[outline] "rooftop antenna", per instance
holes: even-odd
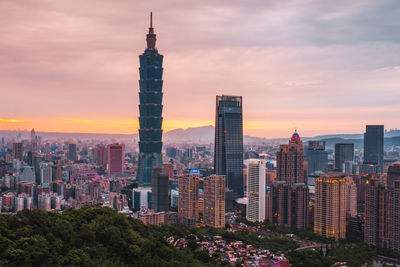
[[[155,36],[153,27],[152,18],[152,12],[150,12],[150,24],[149,33],[147,35],[147,39],[146,37],[147,43],[147,48],[149,49],[156,50],[155,46],[156,42],[156,34]]]

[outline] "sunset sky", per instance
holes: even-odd
[[[269,138],[290,136],[295,127],[304,136],[334,133],[362,133],[366,124],[384,124],[386,128],[400,128],[400,6],[399,0],[387,1],[323,1],[227,0],[177,1],[127,0],[9,1],[0,1],[0,129],[35,129],[39,131],[116,133],[138,133],[138,55],[144,52],[146,35],[149,25],[149,12],[153,11],[154,25],[159,53],[164,54],[164,126],[164,130],[214,124],[216,94],[243,95],[244,134]]]

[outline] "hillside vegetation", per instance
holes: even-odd
[[[108,208],[86,207],[85,208],[68,210],[62,213],[52,213],[39,210],[25,210],[15,215],[0,215],[0,266],[190,266],[214,266],[222,264],[202,253],[194,253],[189,249],[177,249],[166,242],[164,233],[161,227],[144,225],[141,221],[129,218]]]

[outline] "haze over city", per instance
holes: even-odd
[[[215,124],[215,94],[243,95],[244,134],[269,138],[286,136],[296,128],[305,136],[332,133],[362,133],[366,124],[384,124],[387,129],[400,126],[398,97],[400,97],[399,35],[393,32],[400,23],[397,18],[400,8],[395,1],[278,1],[208,1],[70,1],[66,2],[42,1],[1,1],[0,7],[2,11],[0,37],[0,83],[2,87],[2,104],[0,108],[0,129],[35,129],[42,131],[106,133],[138,133],[138,54],[143,52],[145,43],[143,37],[147,32],[149,11],[154,13],[154,27],[157,33],[157,48],[164,52],[164,113],[163,130]]]

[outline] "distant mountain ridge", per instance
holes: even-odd
[[[318,140],[334,138],[351,139],[363,139],[363,134],[331,134],[327,135],[322,135],[311,137],[305,137],[301,139],[312,140]],[[400,136],[400,133],[399,134]]]
[[[214,143],[215,128],[211,124],[207,126],[196,127],[184,129],[181,128],[169,131],[164,134],[163,139],[166,142],[175,142],[179,141],[184,142]],[[267,142],[269,139],[264,138],[248,136],[249,135],[243,135],[244,143],[250,143],[255,142],[253,143]]]
[[[166,142],[190,142],[207,143],[214,142],[214,127],[210,125],[206,126],[196,127],[192,127],[185,129],[180,128],[165,132],[163,136],[163,141]]]

